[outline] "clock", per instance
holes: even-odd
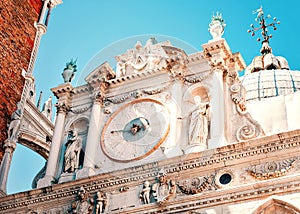
[[[162,102],[148,98],[143,98],[129,102],[113,113],[104,126],[101,135],[101,147],[104,154],[114,161],[123,162],[135,161],[144,158],[154,152],[164,142],[168,135],[170,130],[169,114],[170,114],[168,109]]]

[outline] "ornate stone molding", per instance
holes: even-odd
[[[34,204],[52,200],[59,200],[63,198],[75,196],[80,186],[84,186],[87,192],[94,193],[98,191],[109,191],[118,189],[125,185],[130,186],[142,180],[152,181],[158,174],[157,169],[163,166],[167,175],[175,178],[179,174],[186,174],[189,170],[202,169],[206,166],[210,166],[219,164],[223,166],[221,163],[226,162],[227,167],[231,167],[230,160],[237,164],[240,158],[242,164],[250,157],[265,157],[266,152],[271,156],[276,157],[276,152],[282,153],[283,150],[286,153],[299,151],[300,145],[299,130],[281,135],[280,137],[274,136],[265,137],[263,141],[247,142],[218,148],[216,152],[208,157],[203,152],[203,156],[195,156],[194,158],[180,159],[180,162],[173,162],[161,163],[155,162],[131,168],[118,172],[118,174],[111,173],[111,176],[103,175],[99,175],[92,178],[72,182],[70,187],[61,189],[59,184],[54,186],[36,190],[28,197],[16,198],[16,195],[4,199],[0,199],[0,212],[5,210],[26,207]],[[266,194],[275,194],[290,189],[294,191],[300,191],[300,182],[293,177],[289,177],[293,182],[279,184],[275,187],[268,187],[253,189],[251,183],[244,185],[249,185],[249,189],[242,191],[238,194],[223,194],[208,200],[207,196],[213,192],[208,190],[203,199],[199,198],[197,201],[192,203],[195,208],[205,206],[206,203],[215,204],[227,202],[240,198],[245,199],[252,197],[262,196]],[[182,203],[173,210],[180,210],[184,204]],[[228,190],[225,187],[222,191]],[[174,203],[173,200],[169,202]],[[233,145],[235,149],[232,149]]]
[[[247,170],[248,173],[257,179],[262,180],[270,179],[280,177],[285,175],[294,168],[295,161],[299,159],[297,158],[292,158],[288,159],[280,161],[276,161],[268,162],[261,164],[249,167]]]

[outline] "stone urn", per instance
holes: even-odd
[[[76,60],[71,60],[70,62],[66,63],[66,67],[64,69],[62,74],[64,81],[64,83],[68,83],[68,82],[70,83],[74,77],[75,73],[77,70]]]
[[[217,15],[212,17],[212,20],[210,24],[209,25],[209,29],[208,29],[214,40],[217,39],[221,38],[224,32],[224,27],[225,29],[226,24],[225,24],[221,14],[217,14]]]

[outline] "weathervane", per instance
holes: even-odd
[[[273,22],[268,24],[266,20],[271,18],[271,16],[270,14],[265,17],[264,14],[264,12],[262,6],[261,7],[253,12],[254,14],[257,13],[257,18],[255,18],[255,20],[260,26],[255,28],[253,24],[250,25],[251,29],[248,30],[248,33],[251,33],[252,36],[254,36],[256,31],[261,30],[261,33],[263,40],[262,42],[263,46],[260,52],[264,55],[271,52],[271,48],[268,46],[269,40],[271,37],[272,39],[272,34],[269,34],[268,29],[268,27],[273,27],[273,31],[277,29],[276,25],[281,23],[280,22],[276,20],[278,19],[275,17],[273,18]],[[261,40],[261,38],[257,38],[257,41],[260,42]]]

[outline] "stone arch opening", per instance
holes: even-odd
[[[258,207],[252,214],[270,214],[268,213],[277,214],[298,214],[300,213],[300,209],[289,203],[278,199],[272,198],[263,204]]]

